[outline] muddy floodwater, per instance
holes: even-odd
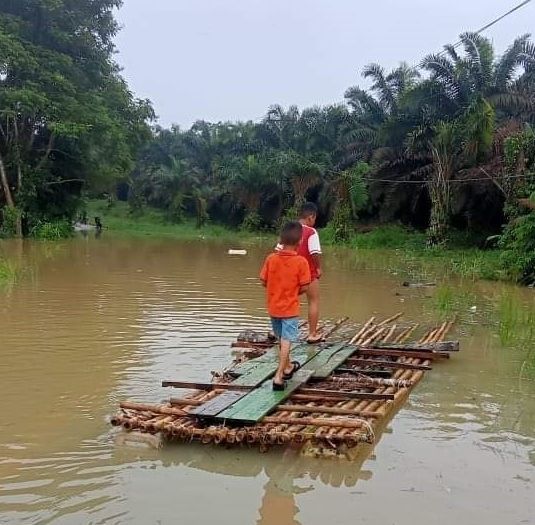
[[[228,257],[229,244],[146,239],[103,238],[83,237],[55,244],[4,242],[0,253],[25,269],[16,283],[0,287],[0,524],[200,524],[325,525],[365,523],[376,525],[502,525],[535,523],[535,382],[524,364],[533,337],[523,345],[509,346],[488,309],[510,295],[522,309],[532,307],[535,292],[492,283],[452,281],[429,288],[400,287],[403,277],[392,272],[363,269],[348,252],[326,253],[326,274],[322,282],[322,314],[332,320],[346,315],[361,323],[377,312],[387,316],[403,310],[407,319],[429,322],[453,313],[447,301],[455,303],[460,319],[451,337],[460,338],[462,351],[448,362],[436,364],[391,424],[369,459],[362,463],[304,458],[289,452],[230,449],[178,444],[159,449],[121,444],[119,432],[105,421],[122,399],[159,402],[171,393],[159,387],[161,379],[209,380],[211,371],[223,368],[231,358],[229,345],[242,328],[267,328],[263,294],[256,278],[265,249],[250,247],[247,257]]]

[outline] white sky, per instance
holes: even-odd
[[[118,61],[124,68],[123,74],[137,96],[151,99],[163,125],[174,123],[187,127],[198,118],[212,121],[260,119],[271,104],[309,106],[342,101],[345,90],[355,84],[366,85],[360,75],[363,65],[377,61],[389,70],[403,60],[415,65],[425,54],[441,50],[442,44],[455,42],[462,31],[478,29],[517,4],[520,0],[184,0],[125,0],[118,17],[123,28],[117,39]],[[531,32],[535,27],[535,1],[486,32],[493,41],[499,55],[519,35]]]

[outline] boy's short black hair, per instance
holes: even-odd
[[[300,217],[303,219],[313,215],[316,216],[318,215],[318,209],[317,205],[311,202],[306,202],[306,203],[302,205],[300,212]]]
[[[286,246],[297,246],[300,242],[302,234],[302,224],[296,221],[292,221],[287,223],[282,227],[280,237],[281,244]]]

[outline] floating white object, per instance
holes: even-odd
[[[247,250],[243,250],[229,249],[228,251],[228,255],[247,255]]]

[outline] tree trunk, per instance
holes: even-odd
[[[0,155],[0,178],[5,196],[7,207],[13,211],[15,215],[15,233],[17,237],[22,237],[22,226],[21,217],[16,207],[10,187],[2,157]]]

